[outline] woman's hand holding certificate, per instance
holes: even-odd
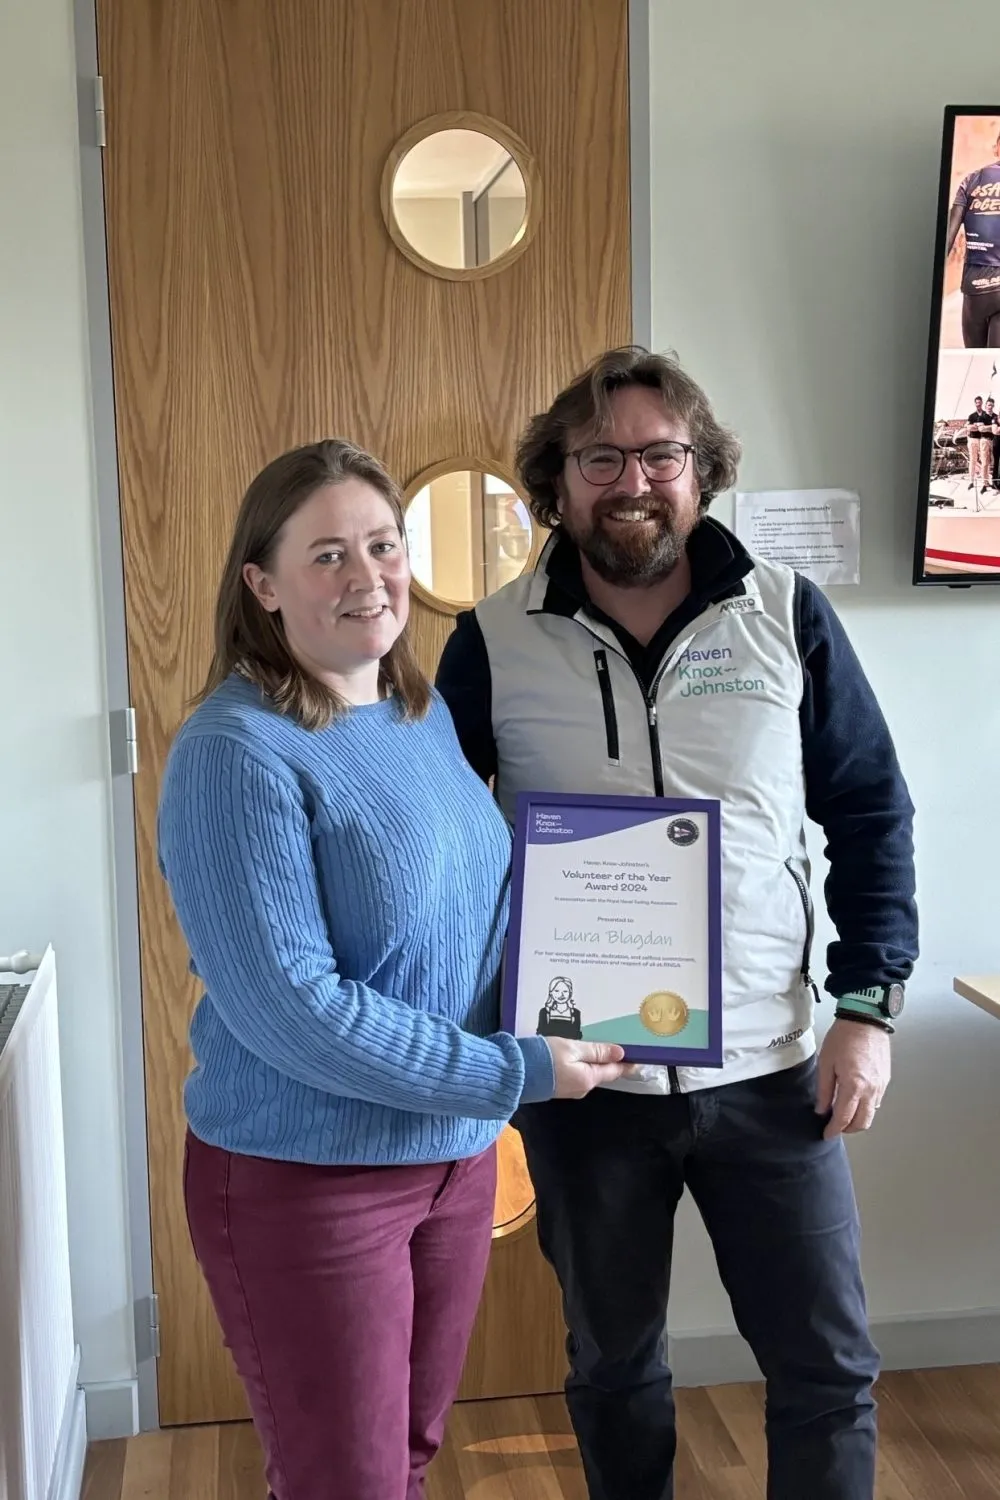
[[[555,1075],[555,1099],[581,1099],[595,1088],[610,1084],[631,1070],[624,1060],[624,1048],[617,1044],[574,1041],[559,1037],[548,1037],[547,1041],[553,1060]]]

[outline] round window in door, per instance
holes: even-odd
[[[493,460],[466,457],[443,461],[421,472],[406,489],[405,523],[414,590],[425,603],[445,613],[458,613],[517,578],[537,557],[535,532],[527,503],[510,472]]]
[[[540,177],[533,158],[524,143],[508,127],[483,115],[465,111],[436,116],[410,129],[393,148],[384,168],[381,193],[383,217],[394,244],[412,263],[428,273],[450,280],[480,279],[504,269],[523,254],[537,226],[541,203]]]
[[[493,1239],[507,1238],[522,1231],[532,1222],[535,1214],[535,1196],[528,1170],[521,1136],[512,1126],[507,1125],[497,1141],[497,1185],[495,1201]]]

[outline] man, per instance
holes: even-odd
[[[950,256],[961,228],[965,233],[965,252],[961,284],[963,344],[967,349],[1000,346],[1000,136],[994,144],[994,159],[967,175],[958,186],[949,216],[946,234],[946,256]]]
[[[974,489],[978,479],[981,489],[989,485],[992,465],[992,443],[989,435],[993,430],[984,407],[983,398],[977,395],[974,405],[974,410],[969,413],[967,420],[969,463],[969,489]]]
[[[988,439],[988,448],[989,458],[983,487],[987,489],[991,487],[1000,491],[1000,417],[996,412],[994,399],[991,397],[986,400],[984,411],[984,432]]]
[[[766,1376],[770,1500],[871,1500],[874,1485],[876,1352],[868,1336],[855,1203],[842,1134],[869,1128],[888,1082],[890,1035],[917,949],[910,802],[883,718],[845,634],[821,592],[787,568],[756,559],[705,511],[712,498],[735,485],[739,446],[716,422],[704,393],[672,360],[630,348],[606,353],[532,422],[519,448],[518,468],[537,520],[555,528],[535,569],[460,617],[443,655],[438,680],[468,757],[511,816],[519,789],[720,798],[723,806],[724,1068],[649,1068],[580,1104],[531,1106],[517,1116],[536,1190],[540,1242],[560,1278],[569,1330],[568,1402],[593,1500],[670,1500],[675,1442],[671,1379],[664,1355],[673,1218],[685,1186],[700,1207],[738,1323]],[[831,865],[825,897],[839,935],[828,955],[836,1015],[815,1062],[809,949],[813,925],[802,824],[807,813],[824,828]],[[733,663],[735,691],[685,696],[687,666],[699,650]]]

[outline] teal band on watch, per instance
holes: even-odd
[[[837,1009],[867,1017],[882,1020],[888,1019],[882,1007],[881,998],[870,998],[862,992],[855,992],[839,998],[837,1002]]]
[[[904,986],[898,982],[849,992],[837,1000],[837,1012],[846,1015],[884,1023],[896,1020],[902,1012],[904,1004]]]

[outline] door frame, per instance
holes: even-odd
[[[150,1322],[154,1292],[149,1193],[145,1073],[139,937],[139,895],[135,843],[136,828],[132,774],[122,752],[124,718],[130,706],[122,528],[119,491],[102,150],[97,131],[97,20],[95,0],[73,0],[80,149],[80,167],[88,341],[109,733],[112,739],[111,809],[123,1082],[123,1114],[126,1172],[126,1214],[135,1335],[137,1402],[133,1424],[121,1433],[155,1431],[159,1426],[156,1358]],[[651,269],[650,80],[649,53],[651,0],[628,0],[628,45],[633,339],[652,347]]]
[[[139,935],[139,903],[134,796],[131,772],[121,753],[121,737],[117,732],[131,703],[128,667],[122,529],[119,491],[102,150],[97,131],[97,21],[95,0],[73,0],[80,152],[80,178],[94,473],[97,501],[99,567],[103,613],[108,732],[111,738],[111,809],[117,975],[119,988],[126,1210],[132,1307],[136,1393],[124,1390],[120,1409],[108,1414],[109,1425],[122,1428],[122,1436],[159,1427],[156,1365],[151,1326],[153,1287]]]

